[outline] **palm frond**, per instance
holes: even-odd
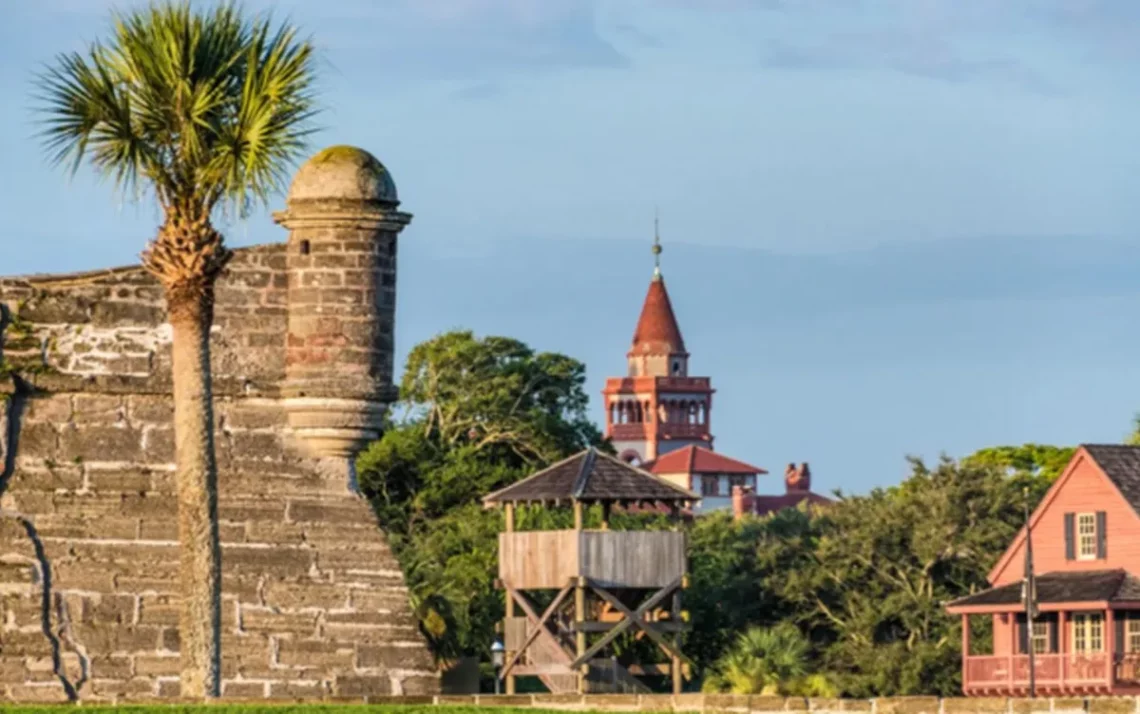
[[[87,52],[61,55],[37,78],[43,123],[42,139],[52,162],[67,165],[73,173],[86,160],[101,175],[115,179],[117,187],[134,192],[140,184],[152,188],[163,206],[190,205],[209,211],[222,201],[244,216],[255,203],[263,203],[283,188],[290,165],[301,157],[315,112],[312,88],[314,64],[313,48],[288,22],[274,26],[269,16],[248,19],[237,5],[228,1],[208,10],[195,10],[186,0],[162,2],[114,16],[113,30],[105,43],[94,43]]]

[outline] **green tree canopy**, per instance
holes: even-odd
[[[502,617],[502,595],[493,590],[501,516],[497,510],[483,510],[480,500],[485,494],[516,481],[553,462],[603,441],[599,432],[586,416],[585,369],[580,362],[564,355],[537,352],[518,340],[502,337],[477,338],[470,330],[445,333],[412,348],[401,383],[402,417],[392,422],[382,438],[361,455],[357,462],[358,480],[390,536],[407,578],[420,619],[439,657],[486,653],[491,645],[495,623]],[[524,528],[556,523],[562,514],[526,508],[518,516]]]

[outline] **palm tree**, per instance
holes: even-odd
[[[54,163],[69,164],[73,173],[86,159],[98,174],[112,178],[119,189],[136,199],[151,191],[162,210],[163,221],[142,255],[142,265],[163,285],[172,332],[172,366],[182,590],[181,639],[183,696],[218,697],[220,684],[220,553],[217,523],[217,471],[214,451],[209,336],[213,319],[214,285],[231,256],[211,218],[216,210],[243,217],[282,188],[290,162],[300,156],[312,114],[313,49],[287,22],[274,29],[268,18],[248,18],[233,3],[193,12],[188,1],[168,1],[115,16],[109,41],[93,43],[84,53],[61,54],[39,78],[44,143]]]
[[[808,673],[809,642],[795,625],[785,622],[768,629],[754,627],[741,634],[730,649],[715,665],[703,688],[708,692],[725,691],[738,694],[834,696],[834,691],[824,675]]]

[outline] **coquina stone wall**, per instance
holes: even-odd
[[[212,346],[223,571],[223,696],[233,698],[320,698],[434,694],[439,680],[412,613],[402,575],[370,508],[354,489],[351,454],[379,432],[378,418],[394,395],[391,385],[396,233],[411,217],[397,212],[393,184],[375,180],[384,167],[364,152],[342,147],[318,155],[298,174],[282,224],[308,221],[288,242],[239,250],[218,287]],[[112,701],[179,696],[178,559],[170,372],[170,335],[159,285],[137,267],[73,275],[0,279],[0,457],[0,701]],[[306,374],[364,375],[347,387],[306,378]]]

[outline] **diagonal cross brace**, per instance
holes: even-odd
[[[562,589],[537,621],[533,623],[534,627],[522,644],[515,652],[510,660],[503,668],[499,676],[501,680],[510,673],[531,644],[546,630],[546,622],[556,611],[572,588],[572,584],[569,584]],[[534,617],[529,617],[534,622]]]
[[[627,619],[634,620],[640,629],[647,635],[667,654],[678,658],[691,667],[693,662],[670,643],[648,623],[644,622],[642,618],[633,612],[610,593],[599,587],[593,586],[593,590],[604,600],[624,615]],[[639,608],[638,613],[643,609]]]
[[[651,609],[680,586],[682,582],[682,577],[678,577],[641,604],[635,612],[631,612],[623,605],[618,604],[620,608],[628,617],[619,623],[597,642],[570,664],[571,668],[579,667],[594,656],[635,623],[644,629],[644,625],[640,621],[646,612]],[[617,602],[610,594],[591,584],[592,588],[606,599],[612,602]]]
[[[533,623],[537,623],[540,619],[529,600],[519,591],[514,589],[509,582],[502,581],[502,586],[516,603],[520,606],[529,620]],[[557,622],[557,627],[559,632],[554,634],[560,634],[567,629]],[[573,585],[574,579],[571,579],[571,586]],[[552,639],[555,636],[551,635]]]

